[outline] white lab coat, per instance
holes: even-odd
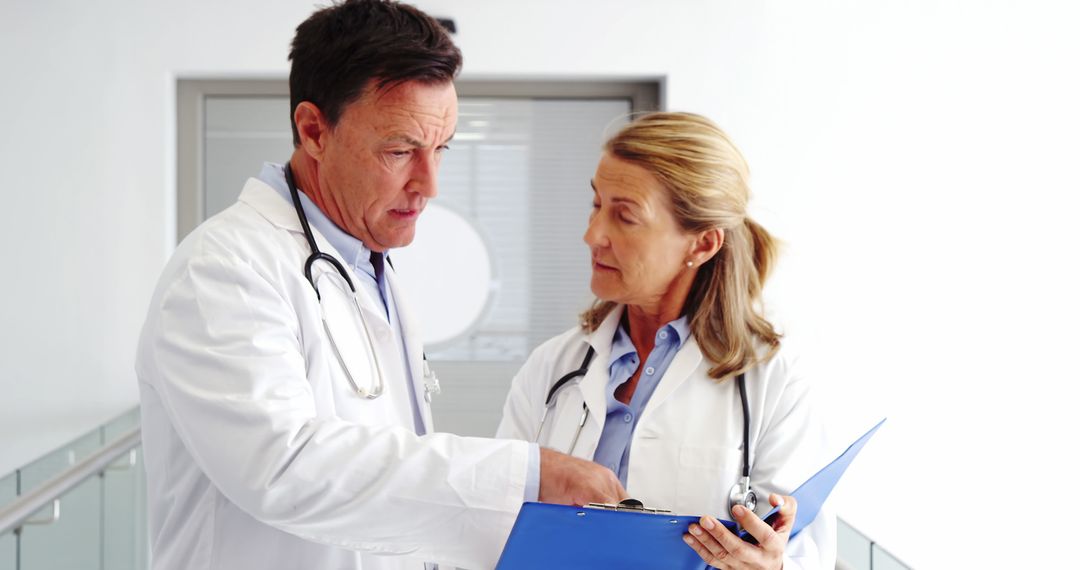
[[[180,245],[159,280],[140,339],[136,367],[140,388],[154,569],[422,569],[425,560],[476,569],[493,567],[523,500],[529,459],[528,443],[430,433],[418,437],[401,365],[406,362],[413,372],[426,430],[431,431],[430,407],[423,401],[422,346],[391,269],[385,277],[397,303],[407,351],[404,360],[380,302],[359,295],[386,372],[386,395],[367,401],[353,392],[329,347],[315,292],[301,271],[309,252],[293,206],[265,183],[250,179],[236,204],[199,227]],[[337,251],[316,231],[319,248],[341,260]],[[326,264],[316,264],[316,271],[334,271]]]
[[[647,404],[632,437],[626,486],[627,492],[647,506],[670,509],[678,514],[695,515],[709,514],[729,520],[728,493],[741,474],[742,458],[743,416],[737,382],[733,380],[718,383],[707,377],[708,366],[695,339],[689,338],[677,353]],[[583,380],[563,388],[547,417],[538,443],[566,453],[579,429],[583,401],[590,413],[571,454],[592,460],[607,412],[605,394],[613,335],[624,308],[618,306],[593,334],[576,327],[542,344],[530,356],[514,380],[505,404],[498,437],[534,440],[549,389],[558,378],[580,367],[589,344],[597,351]],[[825,450],[821,424],[813,415],[809,383],[797,375],[782,350],[778,355],[746,372],[746,389],[750,411],[751,481],[760,498],[759,514],[768,510],[768,493],[788,494],[832,459]],[[831,569],[835,562],[835,517],[827,508],[800,535],[788,542],[784,569]]]

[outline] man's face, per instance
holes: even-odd
[[[456,128],[457,114],[456,92],[452,83],[428,84],[410,81],[379,91],[370,90],[346,107],[337,124],[327,135],[325,151],[319,159],[318,176],[321,192],[337,215],[330,217],[374,252],[404,246],[413,241],[417,219],[428,201],[437,195],[437,171],[441,156]]]

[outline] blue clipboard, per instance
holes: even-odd
[[[527,502],[522,507],[497,565],[497,570],[524,570],[618,568],[626,570],[699,570],[707,568],[705,563],[682,539],[690,524],[698,521],[700,517],[590,508]],[[797,488],[792,494],[799,505],[791,537],[795,536],[815,519],[822,505],[854,458],[883,423],[883,419],[853,443],[838,457]],[[775,508],[763,517],[768,523],[774,519],[779,509]],[[736,526],[734,522],[717,519],[734,533]],[[745,531],[739,535],[745,540],[754,541]]]

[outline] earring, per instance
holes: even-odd
[[[687,260],[686,265],[688,268],[693,266],[693,262],[692,261],[688,261]]]

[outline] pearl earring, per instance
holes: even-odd
[[[687,260],[686,265],[688,268],[693,266],[693,262],[692,261],[688,261]]]

